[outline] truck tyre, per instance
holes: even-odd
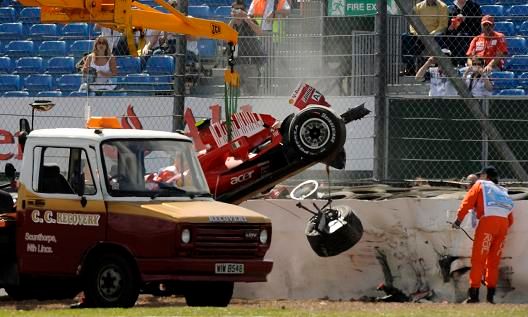
[[[184,292],[185,299],[188,306],[202,306],[225,307],[229,304],[233,294],[234,282],[192,282],[187,285]]]
[[[344,122],[333,111],[328,108],[319,106],[312,106],[304,109],[296,115],[291,121],[289,132],[289,142],[296,151],[302,156],[315,159],[326,157],[333,155],[343,147],[346,137],[346,128]]]
[[[139,295],[139,280],[137,275],[130,262],[118,255],[108,254],[103,254],[102,256],[98,256],[91,261],[88,265],[86,274],[84,278],[84,291],[87,305],[91,307],[133,307]]]
[[[338,218],[344,225],[332,233],[320,232],[317,229],[319,221],[319,216],[317,215],[309,219],[305,230],[305,234],[311,247],[316,254],[323,257],[335,256],[349,249],[357,243],[361,239],[363,232],[362,224],[359,218],[354,214],[353,210],[346,206],[338,206],[334,208],[338,213]]]

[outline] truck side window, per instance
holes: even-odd
[[[75,189],[75,184],[84,185],[83,192],[84,195],[92,195],[96,193],[96,190],[86,152],[81,148],[40,147],[36,153],[40,153],[40,160],[35,160],[40,162],[37,186],[34,190],[43,193],[68,194],[76,194]]]

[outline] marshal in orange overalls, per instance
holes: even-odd
[[[480,219],[476,229],[471,258],[470,287],[474,289],[479,289],[484,271],[486,274],[485,278],[487,289],[495,289],[498,279],[498,267],[506,235],[509,228],[513,222],[513,216],[511,211],[513,207],[513,202],[508,196],[506,189],[488,180],[479,180],[473,185],[464,198],[458,211],[457,222],[460,223],[471,209],[475,210],[477,219]]]

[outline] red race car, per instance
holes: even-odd
[[[362,105],[353,108],[340,115],[336,114],[325,100],[324,96],[314,88],[306,84],[300,84],[293,93],[290,103],[299,109],[298,113],[287,116],[282,122],[267,114],[261,114],[248,111],[243,111],[232,114],[230,121],[220,120],[220,106],[213,107],[212,119],[203,120],[197,123],[190,109],[186,109],[185,118],[188,129],[188,135],[192,137],[211,192],[216,200],[233,203],[239,203],[255,194],[265,191],[285,179],[319,162],[323,162],[340,169],[344,168],[345,158],[343,147],[346,137],[345,124],[362,118],[371,112]]]

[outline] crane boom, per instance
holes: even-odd
[[[137,49],[135,43],[133,29],[152,29],[169,32],[213,39],[224,40],[235,46],[238,39],[238,33],[224,22],[196,18],[186,16],[162,0],[153,0],[158,4],[166,9],[168,14],[134,0],[18,0],[25,6],[35,6],[41,8],[41,23],[59,23],[82,22],[97,23],[124,33],[127,37],[130,51],[133,55],[137,54]]]

